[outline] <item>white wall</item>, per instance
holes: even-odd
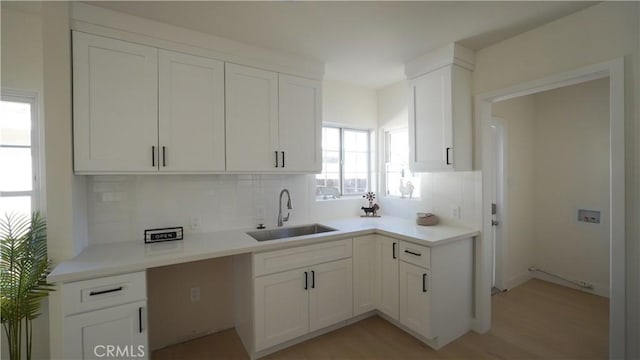
[[[2,47],[1,56],[2,71],[1,84],[3,88],[24,89],[41,93],[43,77],[42,52],[42,23],[40,14],[22,11],[16,6],[8,6],[7,2],[2,2],[1,43]]]
[[[495,91],[544,77],[620,57],[625,57],[625,108],[625,145],[627,217],[626,228],[627,249],[626,253],[627,313],[627,358],[640,358],[640,262],[640,224],[637,220],[640,216],[640,125],[640,100],[638,95],[640,90],[640,33],[639,28],[640,6],[639,2],[604,2],[476,52],[476,68],[473,74],[474,82],[474,94]],[[479,143],[475,154],[480,154]]]
[[[608,235],[609,197],[608,85],[607,78],[582,84],[512,99],[494,104],[492,114],[504,120],[507,145],[506,221],[504,221],[506,267],[503,271],[506,288],[510,289],[529,279],[532,275],[551,281],[559,281],[541,273],[529,274],[528,267],[535,266],[570,279],[586,281],[594,285],[595,289],[589,292],[608,297],[609,287]],[[597,225],[576,222],[576,212],[578,208],[602,210],[603,223]],[[561,285],[572,286],[560,280]]]
[[[536,211],[533,205],[534,195],[534,141],[533,137],[534,127],[534,105],[533,96],[525,96],[497,103],[493,107],[493,115],[504,120],[506,149],[506,164],[507,180],[505,186],[505,196],[507,209],[503,211],[505,218],[503,222],[504,240],[505,247],[503,253],[505,257],[501,261],[506,267],[503,273],[504,287],[510,289],[531,278],[527,268],[534,265],[534,223],[533,219]]]
[[[37,3],[22,7],[22,4],[2,2],[1,15],[1,84],[2,88],[18,89],[38,93],[39,99],[40,115],[42,108],[43,70],[42,37],[42,22]],[[34,320],[33,335],[33,359],[49,359],[48,303],[46,299],[42,304],[40,317]],[[1,339],[2,358],[8,358],[8,347],[4,330],[2,330]]]
[[[323,121],[330,123],[342,125],[348,125],[356,128],[367,129],[375,129],[377,126],[377,115],[376,90],[352,84],[333,80],[325,80],[323,83]]]
[[[535,115],[533,136],[535,145],[534,180],[534,227],[535,265],[562,276],[592,283],[596,294],[608,297],[609,293],[609,146],[609,88],[608,79],[602,79],[534,95]],[[601,224],[595,224],[576,221],[577,209],[601,210]]]
[[[148,318],[149,326],[149,346],[151,351],[182,342],[214,332],[234,327],[234,302],[233,257],[228,257],[217,258],[149,269],[147,273]],[[191,302],[191,290],[194,286],[200,289],[200,300]]]

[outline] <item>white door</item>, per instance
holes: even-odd
[[[165,50],[159,50],[159,130],[160,172],[212,172],[225,170],[224,62]]]
[[[352,259],[350,258],[314,266],[310,268],[309,311],[309,332],[314,331],[334,324],[352,317],[353,312],[352,279]]]
[[[157,81],[157,49],[132,43],[73,31],[73,86],[74,168],[76,172],[156,172],[158,164]]]
[[[264,349],[308,333],[309,329],[309,273],[309,269],[297,269],[289,271],[255,278],[254,284],[255,306],[255,341],[256,351]]]
[[[278,151],[278,73],[227,63],[225,67],[226,80],[225,94],[226,112],[226,159],[227,171],[276,171],[281,165],[280,159],[281,155]]]
[[[409,130],[410,164],[412,171],[428,171],[451,170],[453,162],[452,111],[451,66],[447,66],[410,81],[409,108]]]
[[[379,298],[378,309],[395,320],[399,319],[399,298],[398,255],[399,241],[388,237],[378,236],[378,260]]]
[[[359,237],[353,238],[353,286],[354,308],[354,316],[376,309],[377,285],[377,276],[376,272],[377,256],[377,243],[373,234],[368,236]]]
[[[430,322],[430,275],[429,271],[423,268],[401,261],[399,266],[400,270],[400,322],[404,325],[423,336],[427,338],[432,338]]]
[[[287,75],[279,74],[279,119],[278,123],[279,131],[279,149],[281,157],[281,169],[289,171],[322,172],[321,155],[321,117],[322,97],[321,82]]]
[[[147,341],[146,310],[146,301],[132,303],[67,317],[64,322],[65,326],[64,336],[65,340],[65,357],[69,359],[101,359],[109,357],[107,351],[111,351],[111,356],[123,359],[146,359],[150,357]]]

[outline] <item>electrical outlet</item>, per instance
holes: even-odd
[[[456,204],[451,206],[451,217],[456,220],[460,220],[461,216],[461,206]]]
[[[255,209],[256,212],[255,217],[256,215],[256,220],[259,222],[263,221],[265,217],[265,208],[262,206],[257,206]]]
[[[190,223],[189,227],[191,231],[196,232],[200,230],[200,218],[197,216],[192,216],[190,219]]]
[[[190,298],[191,302],[196,302],[200,301],[200,287],[192,287],[190,290]]]

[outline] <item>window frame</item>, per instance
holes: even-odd
[[[42,174],[44,174],[44,170],[42,166],[44,157],[42,140],[41,126],[42,124],[39,115],[39,96],[37,92],[4,88],[1,88],[0,101],[23,103],[30,105],[31,125],[30,138],[31,142],[30,146],[10,145],[4,145],[0,144],[0,147],[17,148],[31,148],[32,189],[28,191],[0,191],[0,197],[10,197],[29,196],[31,199],[31,212],[39,211],[43,211],[44,203],[42,193]]]
[[[371,162],[372,156],[372,129],[366,129],[333,124],[324,123],[321,128],[330,128],[339,130],[339,188],[340,198],[352,198],[361,196],[372,189],[372,166]],[[366,188],[363,192],[344,194],[344,176],[345,148],[344,137],[345,130],[356,132],[365,133],[367,141],[367,156],[366,160],[367,168],[366,174],[367,184]],[[337,200],[335,199],[323,199],[321,195],[316,195],[316,200]],[[324,167],[324,148],[322,154],[322,162]]]

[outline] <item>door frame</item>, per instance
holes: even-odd
[[[505,272],[508,249],[505,242],[506,228],[508,225],[507,193],[505,189],[507,181],[506,177],[508,164],[505,154],[507,153],[507,131],[505,119],[493,116],[492,118],[482,119],[482,136],[483,144],[487,144],[492,137],[490,133],[492,127],[496,127],[499,132],[496,137],[498,148],[495,154],[489,146],[482,147],[482,164],[494,164],[500,168],[497,169],[492,167],[483,172],[483,183],[487,186],[483,190],[484,196],[490,207],[492,202],[491,200],[492,186],[496,191],[496,198],[498,227],[488,226],[486,233],[497,232],[494,242],[491,238],[492,254],[491,266],[495,268],[495,283],[491,284],[502,291],[508,288],[505,276]],[[489,208],[489,213],[485,215],[492,220],[491,208]],[[500,179],[500,186],[494,185]]]
[[[484,124],[493,117],[492,110],[493,103],[601,78],[609,78],[610,178],[610,285],[609,358],[625,358],[626,342],[625,235],[625,160],[624,127],[625,114],[624,103],[624,58],[618,58],[613,60],[588,66],[574,70],[557,74],[498,90],[475,95],[475,118],[478,124]],[[491,273],[492,249],[491,242],[481,238],[476,249],[476,316],[472,324],[472,329],[483,334],[491,328]],[[491,210],[487,195],[488,187],[487,182],[483,180],[483,234],[490,234]],[[476,131],[476,142],[482,150],[482,131]],[[476,167],[481,168],[481,158],[476,158]],[[481,157],[482,151],[477,151],[477,157]]]

